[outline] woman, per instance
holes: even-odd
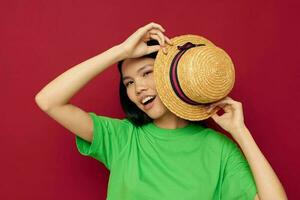
[[[216,123],[231,134],[240,146],[246,157],[228,137],[202,125],[178,117],[169,111],[164,105],[157,94],[152,72],[156,52],[162,48],[164,53],[168,53],[165,47],[172,44],[169,38],[164,35],[165,29],[160,25],[153,22],[140,28],[125,41],[96,56],[73,67],[59,76],[42,89],[36,96],[36,102],[40,108],[55,120],[76,135],[76,142],[78,149],[81,154],[90,156],[102,162],[110,171],[110,179],[108,187],[108,199],[140,200],[149,199],[286,199],[286,195],[280,182],[269,164],[255,143],[249,131],[244,123],[241,103],[228,97],[211,105],[212,110],[216,105],[223,108],[225,112],[221,117],[216,114],[212,116]],[[117,62],[121,76],[120,91],[121,102],[127,118],[121,120],[86,112],[68,102],[82,87],[109,66]],[[148,46],[146,42],[152,39],[158,41],[159,45]]]

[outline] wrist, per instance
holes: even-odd
[[[230,134],[234,136],[234,138],[239,144],[242,143],[245,138],[247,138],[247,137],[250,133],[247,127],[246,126],[242,126],[244,127],[241,127],[237,129],[232,133]]]
[[[119,61],[122,60],[126,59],[127,57],[128,59],[128,56],[124,47],[122,44],[118,44],[119,45],[115,45],[113,48],[119,53],[117,53]]]

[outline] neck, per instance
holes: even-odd
[[[167,114],[157,119],[154,119],[153,122],[156,126],[161,127],[159,128],[172,129],[181,128],[187,126],[189,123],[190,122],[186,120],[179,117],[178,117],[172,113],[167,113]]]

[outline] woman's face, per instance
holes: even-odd
[[[169,111],[164,105],[157,94],[153,74],[154,58],[136,58],[134,59],[127,59],[122,63],[123,84],[125,85],[128,96],[131,101],[136,104],[137,107],[147,114],[150,118],[155,119],[159,118],[169,112]],[[154,101],[152,98],[148,104],[144,104],[145,97],[150,97],[154,97]]]

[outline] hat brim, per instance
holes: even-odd
[[[193,35],[189,34],[190,35],[185,35],[177,37],[172,38],[173,46],[166,46],[168,52],[167,55],[162,52],[162,49],[159,50],[156,58],[154,64],[154,78],[157,92],[163,104],[173,113],[177,116],[184,119],[193,121],[197,121],[204,120],[208,118],[217,113],[220,108],[218,107],[214,108],[211,112],[207,112],[209,108],[209,104],[193,105],[186,103],[179,98],[175,93],[172,88],[169,76],[171,63],[174,57],[178,52],[177,46],[185,44],[186,42],[190,42],[196,44],[204,44],[207,46],[211,45],[215,46],[212,42],[202,37],[197,35]]]

